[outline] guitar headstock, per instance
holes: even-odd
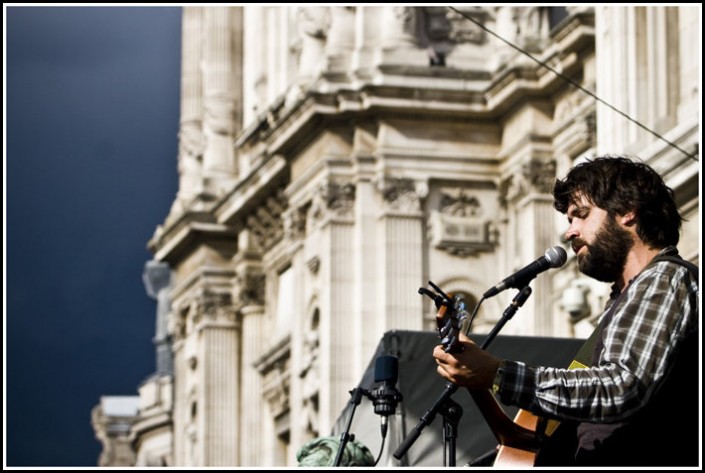
[[[428,282],[436,291],[435,293],[425,288],[420,288],[419,293],[424,294],[432,298],[438,310],[436,317],[437,328],[442,345],[446,353],[457,353],[463,350],[459,336],[464,322],[469,316],[465,306],[465,303],[461,295],[455,295],[447,294],[430,281]]]

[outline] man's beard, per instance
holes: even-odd
[[[583,257],[578,259],[579,270],[586,275],[603,282],[615,282],[622,272],[625,266],[627,256],[634,243],[632,235],[617,224],[614,218],[608,215],[600,230],[596,233],[593,243],[587,245],[587,251]],[[586,244],[584,240],[577,239],[582,244]]]

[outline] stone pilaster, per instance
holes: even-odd
[[[266,456],[265,445],[259,436],[266,418],[262,395],[262,377],[255,367],[255,363],[262,354],[267,341],[265,329],[264,283],[259,250],[249,230],[243,230],[238,237],[238,252],[234,258],[236,274],[233,287],[233,302],[240,315],[242,334],[241,367],[241,389],[240,394],[242,402],[240,412],[241,423],[238,442],[239,441],[241,453],[239,466],[252,466],[261,465],[261,459]]]
[[[515,256],[509,258],[510,264],[506,271],[508,275],[543,255],[547,249],[557,245],[557,233],[553,224],[555,220],[555,211],[552,206],[553,199],[550,193],[556,178],[555,163],[551,158],[534,156],[525,160],[516,172],[503,181],[501,198],[512,208],[511,222],[507,230],[509,241],[508,246]],[[521,317],[515,317],[511,325],[507,325],[504,333],[519,333],[523,335],[555,334],[551,296],[552,291],[551,276],[543,274],[530,283],[533,291],[531,296],[521,309],[522,313]],[[510,290],[500,296],[509,302],[519,291]],[[531,233],[527,234],[525,229],[531,229]]]
[[[382,245],[379,269],[383,286],[379,298],[383,306],[384,331],[391,329],[408,330],[422,330],[422,319],[418,314],[423,314],[422,301],[417,292],[418,288],[424,285],[422,267],[422,240],[424,229],[423,214],[421,210],[421,201],[428,193],[427,184],[401,178],[395,179],[383,178],[377,181],[377,187],[382,199],[380,244]]]
[[[351,369],[350,360],[353,348],[352,334],[355,326],[353,321],[354,267],[353,245],[354,239],[353,212],[355,197],[355,187],[351,182],[331,180],[320,185],[312,200],[308,213],[307,227],[311,230],[311,237],[317,242],[315,246],[316,254],[307,255],[307,260],[315,263],[310,267],[316,271],[320,284],[320,361],[321,381],[320,406],[320,432],[329,432],[333,422],[347,401],[348,391],[356,384],[357,379]]]
[[[239,373],[238,353],[239,327],[231,301],[231,294],[195,288],[181,299],[178,306],[174,312],[170,331],[174,337],[175,367],[175,395],[174,434],[176,453],[175,464],[181,466],[224,466],[237,465],[239,454],[238,434],[239,416]]]
[[[204,441],[199,446],[202,450],[201,466],[229,466],[239,464],[238,426],[240,422],[239,417],[239,381],[240,377],[238,360],[239,348],[239,329],[229,294],[204,293],[199,302],[199,308],[194,321],[194,335],[199,337],[198,358],[200,384],[198,388],[202,393],[199,399],[198,415],[202,416],[201,427]]]

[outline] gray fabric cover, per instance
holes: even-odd
[[[440,343],[437,333],[393,330],[384,334],[370,363],[358,386],[371,391],[376,387],[374,380],[375,359],[381,355],[395,355],[399,362],[397,387],[403,397],[394,414],[388,417],[389,426],[383,453],[377,466],[421,466],[438,467],[448,465],[448,458],[444,458],[443,417],[439,414],[426,426],[401,460],[394,458],[393,454],[408,434],[432,407],[445,390],[446,383],[436,372],[436,365],[431,355],[434,346]],[[566,367],[585,340],[560,338],[508,336],[499,335],[490,344],[488,351],[502,358],[524,361],[530,364],[561,367]],[[461,387],[450,398],[462,407],[463,413],[459,421],[455,459],[457,466],[464,466],[496,448],[495,438],[467,391]],[[382,417],[374,413],[374,404],[364,396],[361,403],[356,407],[350,432],[356,440],[369,448],[375,458],[379,455],[382,440],[380,426]],[[337,420],[331,435],[339,437],[347,426],[352,406],[349,402]],[[486,336],[471,334],[471,338],[478,344],[482,344]],[[515,408],[505,407],[505,411],[512,417],[517,412]]]

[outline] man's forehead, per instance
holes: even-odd
[[[594,205],[590,199],[583,193],[575,193],[572,197],[568,207],[569,211],[571,209],[583,207],[590,207]]]

